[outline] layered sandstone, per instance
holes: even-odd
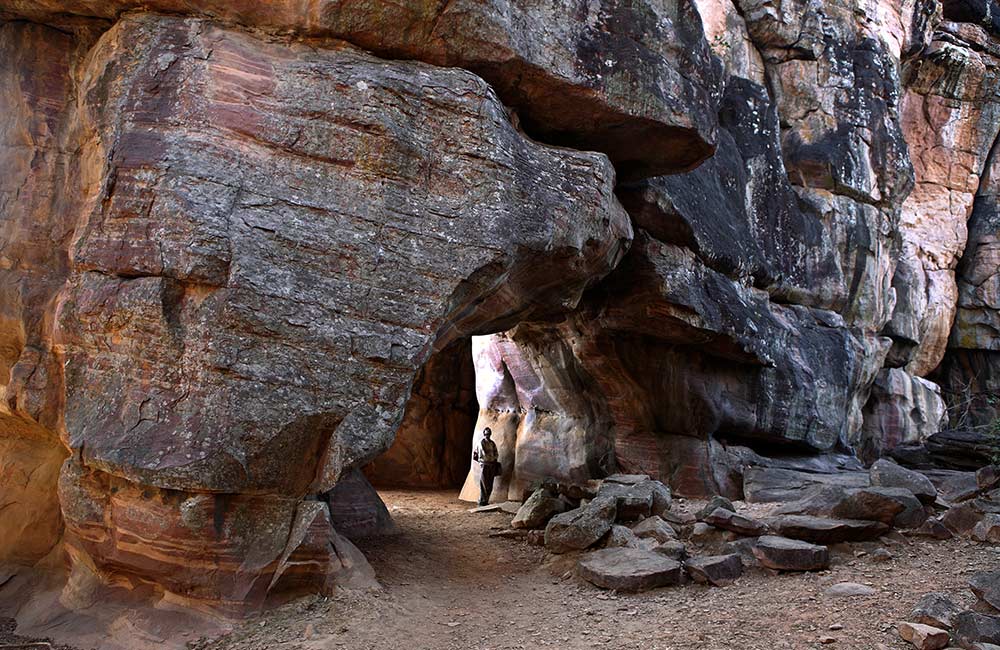
[[[92,584],[117,585],[169,605],[235,615],[294,594],[372,584],[372,573],[349,539],[387,532],[393,525],[371,485],[458,487],[472,499],[478,477],[469,455],[486,425],[493,429],[504,469],[493,500],[518,499],[543,478],[576,485],[617,472],[649,473],[684,494],[741,496],[748,464],[789,470],[855,466],[928,437],[949,422],[943,403],[972,405],[951,425],[992,423],[1000,377],[996,235],[999,34],[988,3],[768,0],[345,2],[10,0],[0,7],[0,164],[0,424],[0,562],[68,567],[62,607],[88,607]]]

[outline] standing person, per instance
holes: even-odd
[[[495,477],[500,473],[499,455],[497,445],[491,440],[492,430],[488,427],[483,430],[483,439],[479,448],[474,451],[473,459],[481,464],[480,493],[478,505],[483,506],[488,505]]]

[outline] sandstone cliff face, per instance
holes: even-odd
[[[485,426],[493,428],[504,468],[494,499],[518,498],[540,478],[579,482],[617,471],[650,473],[684,494],[741,496],[743,466],[767,455],[857,453],[866,462],[936,432],[947,420],[944,403],[971,383],[984,397],[975,422],[988,422],[997,369],[996,174],[998,29],[973,9],[930,1],[679,0],[380,2],[239,2],[9,0],[0,9],[0,134],[0,391],[1,562],[63,562],[74,572],[63,604],[80,603],[77,585],[89,579],[139,588],[195,608],[239,614],[273,596],[368,582],[372,576],[347,538],[390,526],[371,485],[476,487],[469,454]]]

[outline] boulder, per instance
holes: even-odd
[[[1000,617],[983,614],[971,611],[964,611],[955,617],[952,633],[955,642],[961,647],[971,650],[978,643],[1000,644]]]
[[[922,504],[911,492],[903,488],[872,487],[848,490],[842,500],[831,510],[830,515],[839,518],[878,521],[895,527],[909,529],[918,527],[926,520],[927,515]]]
[[[937,497],[937,489],[928,477],[916,471],[904,468],[891,460],[882,458],[873,463],[869,471],[872,486],[892,488],[901,488],[907,490],[919,499],[924,504],[933,504]]]
[[[633,521],[646,518],[651,515],[653,500],[653,494],[651,490],[640,490],[636,484],[626,484],[605,481],[598,492],[598,496],[615,499],[617,506],[617,520],[621,522]],[[646,483],[650,483],[647,478]]]
[[[929,518],[918,528],[911,533],[940,540],[952,539],[953,535],[952,531],[943,523],[940,518]]]
[[[616,499],[599,496],[585,506],[557,515],[548,522],[545,531],[545,547],[553,553],[563,553],[575,550],[583,550],[596,543],[609,532],[616,518]]]
[[[381,498],[361,471],[355,469],[343,476],[333,489],[325,494],[323,498],[328,503],[331,521],[337,531],[351,540],[368,537],[397,534],[398,529]]]
[[[633,532],[639,539],[653,539],[661,543],[676,540],[677,536],[676,532],[670,524],[658,516],[653,516],[642,521],[632,527]]]
[[[980,521],[975,525],[972,531],[972,536],[977,542],[1000,543],[1000,515],[992,513],[984,514]]]
[[[709,515],[713,513],[716,509],[721,508],[732,512],[736,511],[735,507],[731,501],[725,497],[720,495],[715,495],[710,499],[706,505],[696,512],[694,516],[697,520],[702,521]]]
[[[753,548],[753,553],[759,563],[766,568],[782,571],[804,571],[821,570],[827,568],[830,562],[829,550],[825,547],[783,537],[773,536],[761,536]]]
[[[807,490],[821,486],[830,486],[844,488],[868,487],[870,483],[869,473],[860,471],[848,471],[829,474],[822,474],[779,468],[751,467],[744,473],[744,489],[747,502],[754,503],[779,502],[792,502],[801,499]]]
[[[909,643],[919,650],[939,650],[946,647],[951,639],[949,633],[945,630],[919,623],[904,622],[899,624],[898,629],[901,638]]]
[[[992,464],[981,468],[976,471],[976,483],[979,490],[987,491],[1000,486],[1000,466]]]
[[[545,489],[539,489],[534,492],[519,508],[511,523],[512,527],[518,529],[536,529],[543,528],[553,516],[565,512],[568,507],[565,501],[552,495]]]
[[[682,542],[675,540],[671,540],[655,546],[650,549],[673,560],[682,561],[688,557],[687,548]]]
[[[743,562],[738,554],[695,557],[688,559],[683,563],[690,577],[696,582],[716,586],[724,586],[730,584],[742,575],[743,569]]]
[[[613,525],[604,539],[603,547],[607,548],[624,547],[631,548],[643,548],[644,546],[641,541],[629,527],[616,524]]]
[[[831,544],[843,542],[873,540],[889,531],[889,526],[880,522],[873,521],[833,519],[803,515],[783,515],[767,520],[768,525],[777,535],[818,544]]]
[[[626,592],[637,592],[659,587],[681,584],[684,577],[683,564],[653,551],[629,548],[607,548],[588,553],[579,561],[578,570],[580,577],[599,587]]]
[[[759,536],[765,533],[767,529],[766,524],[757,520],[747,517],[721,507],[719,507],[710,514],[703,518],[704,523],[745,536]]]
[[[940,517],[943,525],[956,536],[969,536],[984,517],[984,513],[977,508],[971,503],[962,503],[951,507]]]
[[[946,594],[938,592],[931,592],[921,597],[910,614],[910,620],[926,625],[947,630],[952,629],[956,618],[963,610]]]
[[[991,572],[980,572],[974,575],[969,581],[969,587],[980,601],[990,606],[993,610],[1000,611],[1000,571],[995,571]]]

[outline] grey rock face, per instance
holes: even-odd
[[[1000,611],[1000,572],[981,572],[974,575],[969,581],[969,587],[980,600],[990,606],[993,610]]]

